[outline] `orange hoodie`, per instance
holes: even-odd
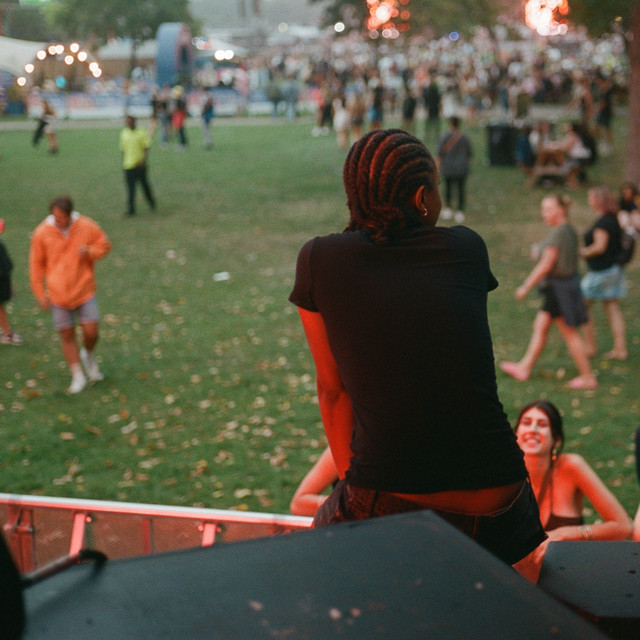
[[[107,255],[111,248],[111,244],[104,232],[94,221],[73,211],[70,225],[64,232],[56,226],[53,215],[49,215],[35,230],[32,238],[29,259],[31,288],[36,298],[40,300],[47,296],[52,304],[67,309],[75,309],[93,297],[96,291],[94,272],[95,262]],[[80,251],[81,246],[88,247],[88,256],[82,255]]]

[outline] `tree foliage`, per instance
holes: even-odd
[[[140,41],[154,37],[160,24],[167,22],[183,22],[194,24],[188,9],[188,0],[55,0],[47,7],[50,21],[70,37],[87,39],[92,38],[102,43],[110,37],[130,38],[135,41]]]
[[[571,0],[569,17],[571,21],[585,26],[592,36],[598,36],[611,31],[618,22],[619,27],[625,30],[631,28],[632,8],[640,3],[636,0],[608,0],[604,2],[600,0]]]
[[[410,22],[413,33],[430,30],[440,35],[456,31],[465,33],[480,25],[491,28],[500,15],[515,16],[522,8],[511,0],[431,0],[427,3],[423,0],[411,0],[408,6],[412,16]],[[323,20],[325,25],[331,25],[343,20],[350,29],[362,29],[367,13],[367,0],[333,0],[326,5]],[[310,0],[311,3],[323,2],[325,0]]]

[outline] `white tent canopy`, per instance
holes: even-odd
[[[35,60],[36,54],[39,50],[46,48],[46,43],[14,39],[0,36],[0,70],[3,70],[15,76],[20,76],[25,73],[24,68],[26,64]]]

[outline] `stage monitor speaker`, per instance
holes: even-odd
[[[103,563],[101,568],[79,565],[26,589],[27,631],[26,639],[155,640],[159,638],[223,640],[270,640],[284,638],[293,640],[356,639],[422,640],[426,638],[490,640],[513,638],[520,640],[565,639],[595,640],[605,638],[597,628],[531,584],[514,571],[433,513],[426,511],[386,517],[260,539]]]
[[[603,631],[615,638],[639,640],[640,636],[640,543],[630,541],[608,542],[601,541],[567,542],[549,542],[540,574],[538,586],[546,592],[592,621]]]

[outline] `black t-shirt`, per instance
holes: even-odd
[[[592,245],[595,229],[603,229],[608,235],[608,243],[604,253],[587,259],[588,268],[592,271],[601,271],[609,268],[617,263],[617,257],[621,250],[621,230],[616,213],[608,213],[599,217],[594,225],[585,233],[584,238],[585,246]]]
[[[304,245],[298,258],[295,286],[289,299],[302,308],[321,313],[327,329],[330,346],[353,406],[354,422],[351,465],[346,480],[355,485],[384,491],[424,493],[455,489],[478,489],[505,485],[522,479],[526,476],[522,455],[498,397],[491,339],[487,315],[487,292],[498,286],[491,272],[486,247],[479,235],[465,227],[418,227],[405,230],[388,246],[376,246],[365,232],[349,232],[315,238]]]

